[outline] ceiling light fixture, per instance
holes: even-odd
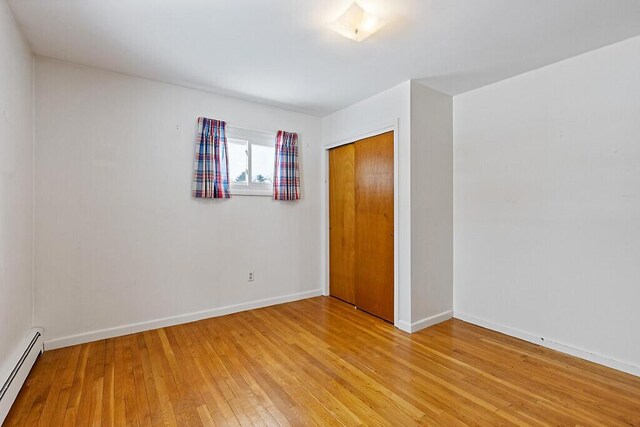
[[[382,21],[379,17],[374,16],[367,12],[355,1],[332,25],[333,30],[342,35],[352,40],[359,42],[365,39],[382,27]]]

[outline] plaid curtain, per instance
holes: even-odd
[[[300,183],[298,153],[298,137],[297,133],[291,133],[279,130],[276,137],[275,162],[275,167],[273,183],[273,195],[275,200],[298,200],[300,197]]]
[[[203,117],[198,118],[198,127],[196,141],[196,149],[193,175],[192,192],[193,197],[200,198],[230,198],[228,172],[227,141],[225,129],[226,125],[225,121],[220,121]]]

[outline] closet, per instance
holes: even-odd
[[[334,148],[329,151],[329,196],[330,294],[367,312],[390,322],[394,321],[394,146],[394,132],[388,132]]]

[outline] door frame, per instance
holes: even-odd
[[[394,256],[394,327],[399,328],[399,276],[398,271],[399,225],[399,204],[398,195],[399,189],[398,146],[399,142],[398,138],[399,118],[392,122],[375,128],[367,132],[344,139],[323,145],[322,165],[322,169],[324,176],[323,190],[324,208],[322,211],[322,217],[324,225],[324,240],[325,244],[324,259],[324,286],[323,295],[330,296],[330,254],[329,213],[329,150],[344,145],[350,144],[360,140],[393,131],[393,164],[394,170],[393,174],[394,184]]]

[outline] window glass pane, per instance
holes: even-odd
[[[252,160],[251,169],[252,182],[259,183],[271,184],[273,179],[275,154],[275,148],[271,146],[252,144]]]
[[[248,162],[247,159],[248,155],[247,150],[248,145],[247,141],[236,139],[230,139],[229,137],[228,142],[229,177],[231,184],[242,184],[247,185],[248,181],[247,174],[247,166]]]

